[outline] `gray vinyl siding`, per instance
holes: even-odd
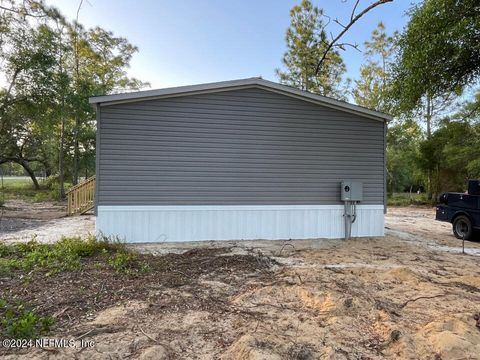
[[[243,205],[340,204],[339,182],[344,179],[364,181],[364,204],[383,204],[385,180],[384,167],[384,122],[329,108],[266,90],[252,88],[246,89],[134,102],[100,107],[99,138],[99,168],[97,173],[98,205]]]

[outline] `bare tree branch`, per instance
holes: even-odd
[[[341,27],[345,29],[346,27],[346,25],[343,25],[336,17],[334,20],[335,24],[336,23],[341,26]]]
[[[331,21],[332,20],[330,16],[327,15],[322,13],[322,16],[326,18],[328,19],[326,20],[328,20],[324,26],[322,26],[322,31],[323,31],[327,28]]]
[[[359,45],[355,43],[356,44],[346,43],[337,43],[339,44],[335,44],[335,46],[341,48],[343,51],[344,49],[344,47],[347,46],[351,47],[356,50],[360,52],[363,52],[359,49]]]
[[[357,0],[354,6],[351,14],[350,21],[352,21],[354,17],[356,9],[360,1],[361,0]]]
[[[334,38],[332,40],[328,45],[325,50],[322,56],[318,62],[316,67],[315,74],[318,75],[322,64],[325,60],[329,52],[330,52],[337,42],[349,29],[352,26],[363,16],[371,10],[380,5],[394,1],[392,0],[378,0],[373,3],[356,15],[354,16],[355,11],[358,5],[359,1],[357,1],[352,12],[351,18],[350,22],[346,25],[342,25],[339,21],[335,19],[335,20],[340,26],[344,26],[343,30]]]

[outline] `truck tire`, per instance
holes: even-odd
[[[453,222],[453,232],[456,238],[461,239],[469,240],[471,238],[473,231],[471,220],[466,216],[465,215],[461,215],[457,217],[456,217]]]

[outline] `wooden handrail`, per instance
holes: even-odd
[[[96,179],[94,175],[81,183],[74,186],[66,193],[67,197],[67,215],[82,214],[89,210],[93,209],[95,202],[95,191]]]
[[[93,181],[95,181],[96,177],[95,175],[88,178],[82,182],[77,184],[73,186],[65,193],[68,194],[73,191],[84,186],[85,186],[86,183]]]

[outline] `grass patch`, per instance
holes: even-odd
[[[399,206],[422,205],[431,205],[431,202],[427,198],[426,194],[424,193],[419,194],[415,193],[393,193],[388,196],[388,203],[387,201],[388,206]]]
[[[7,303],[7,301],[0,299],[0,319],[1,326],[0,333],[1,337],[20,339],[34,339],[49,332],[53,324],[53,318],[36,314],[33,310],[29,309],[25,304],[19,302],[12,304]]]
[[[107,238],[98,239],[93,236],[86,239],[82,239],[78,237],[70,238],[63,238],[55,244],[41,244],[34,239],[26,243],[7,245],[0,242],[0,274],[7,274],[14,270],[22,270],[28,272],[38,270],[43,270],[50,274],[65,271],[76,271],[80,269],[84,260],[94,257],[99,257],[99,264],[107,264],[119,272],[128,273],[141,271],[145,271],[147,267],[139,260],[137,254],[129,251],[124,243],[117,241],[113,241]]]
[[[21,179],[4,179],[3,184],[3,188],[0,189],[5,200],[14,199],[19,199],[26,200],[35,201],[35,196],[41,193],[45,193],[45,195],[40,195],[46,197],[49,190],[44,188],[37,190],[35,189],[31,180]]]
[[[58,181],[56,177],[51,177],[43,180],[39,180],[40,188],[39,190],[35,189],[31,180],[29,179],[12,179],[4,178],[3,183],[3,187],[0,187],[0,207],[2,201],[13,199],[17,199],[35,202],[55,201],[60,200],[60,197]],[[66,190],[72,185],[66,182],[65,186]]]

